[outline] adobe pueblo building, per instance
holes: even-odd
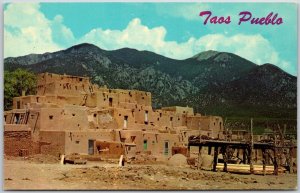
[[[4,151],[6,155],[21,156],[36,154],[67,155],[75,154],[86,155],[96,155],[117,158],[121,155],[128,157],[133,157],[140,154],[145,154],[153,156],[158,160],[165,160],[177,153],[187,154],[188,136],[201,134],[216,139],[223,139],[223,121],[221,117],[215,116],[204,116],[193,113],[193,108],[174,106],[153,110],[151,104],[151,93],[133,90],[110,89],[92,84],[87,77],[43,73],[38,75],[37,91],[36,95],[22,96],[13,99],[13,110],[4,112]]]

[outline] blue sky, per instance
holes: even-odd
[[[176,59],[185,59],[205,50],[213,50],[231,52],[239,55],[260,65],[266,63],[273,63],[293,75],[297,75],[297,5],[292,3],[134,3],[129,3],[21,3],[12,3],[4,6],[4,57],[26,55],[25,54],[51,52],[67,48],[75,44],[86,42],[94,44],[104,49],[111,50],[127,47],[152,51]],[[284,20],[282,25],[252,25],[248,22],[238,25],[240,11],[250,11],[253,17],[265,17],[271,12],[276,13]],[[214,16],[231,16],[231,24],[203,24],[204,18],[199,16],[200,11],[211,11]]]

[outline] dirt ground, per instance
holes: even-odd
[[[293,190],[297,189],[297,175],[284,173],[277,175],[279,176],[269,175],[265,176],[259,175],[236,174],[221,172],[215,172],[200,170],[188,167],[177,167],[160,164],[151,165],[133,164],[125,164],[125,166],[120,168],[117,163],[106,162],[102,161],[98,162],[89,162],[85,165],[73,165],[69,164],[63,165],[59,164],[59,160],[50,157],[46,159],[38,156],[25,159],[21,158],[4,157],[3,165],[4,169],[3,186],[5,190],[100,190],[236,190],[255,189],[263,190],[278,189]]]

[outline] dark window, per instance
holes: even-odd
[[[165,141],[164,146],[164,154],[167,155],[169,154],[169,142],[167,141]]]
[[[112,107],[113,99],[111,98],[109,98],[109,106]]]
[[[20,109],[20,101],[17,101],[17,109]]]

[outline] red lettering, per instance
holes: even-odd
[[[232,21],[230,21],[230,17],[229,15],[226,19],[223,17],[218,18],[218,16],[214,16],[210,19],[209,19],[212,14],[210,11],[203,11],[199,13],[199,16],[203,16],[207,15],[207,16],[204,22],[204,25],[206,25],[208,21],[212,24],[221,24],[223,23],[228,24]]]
[[[249,20],[252,16],[252,14],[251,13],[247,11],[243,11],[242,13],[241,11],[239,15],[243,15],[242,18],[239,19],[239,21],[238,25],[239,25],[243,22],[245,22]]]
[[[276,22],[277,25],[279,25],[283,23],[283,22],[282,18],[278,18],[278,20]]]
[[[221,24],[224,22],[224,17],[220,17],[218,20],[218,23]]]
[[[231,22],[230,17],[229,15],[225,20],[225,23],[228,24]]]
[[[204,24],[205,26],[208,20],[211,15],[211,12],[209,11],[203,11],[201,12],[200,12],[199,16],[201,16],[208,15],[204,22]]]
[[[210,23],[212,23],[216,24],[217,22],[217,17],[215,16],[210,19]]]
[[[283,19],[279,17],[280,18],[277,18],[278,14],[273,15],[273,12],[270,13],[266,16],[268,17],[256,18],[252,18],[251,20],[252,14],[250,12],[246,11],[242,12],[241,11],[239,15],[242,16],[239,20],[238,26],[239,25],[243,22],[249,21],[250,19],[250,23],[253,24],[266,25],[270,24],[275,25],[279,25],[283,23]]]
[[[276,19],[278,14],[277,13],[273,16],[272,20],[271,24],[272,22],[272,25],[277,24],[275,23],[275,19]]]
[[[271,14],[270,12],[266,18],[266,24],[267,26],[270,22],[271,24],[271,19],[270,19],[273,14],[271,11]]]

